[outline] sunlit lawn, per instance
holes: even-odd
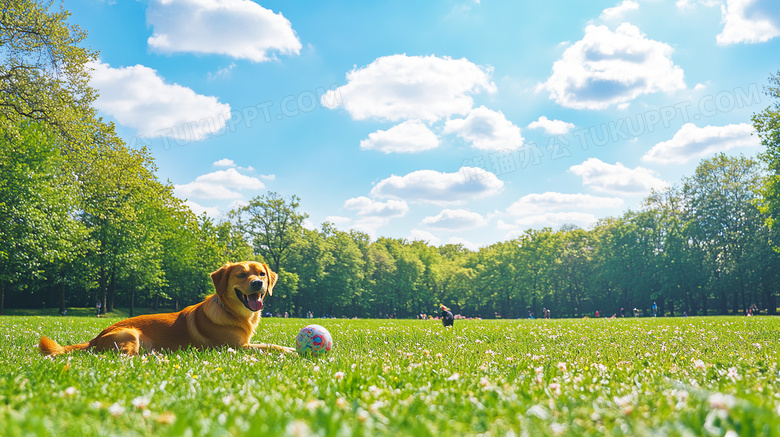
[[[86,341],[114,320],[80,317],[3,316],[0,320],[0,424],[3,436],[40,435],[396,435],[474,435],[488,432],[492,435],[612,435],[780,435],[780,317],[721,317],[650,319],[518,320],[456,320],[454,332],[446,332],[438,321],[396,320],[314,320],[329,329],[336,345],[329,355],[319,360],[227,349],[151,354],[131,358],[112,353],[77,353],[53,359],[40,357],[35,347],[42,333],[64,344]],[[295,333],[309,322],[301,319],[264,319],[255,340],[293,346]]]

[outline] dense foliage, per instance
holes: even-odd
[[[94,92],[87,86],[89,66],[96,54],[80,46],[85,33],[67,23],[67,12],[54,12],[32,0],[5,0],[0,29],[0,277],[0,315],[5,307],[85,307],[100,302],[102,312],[121,306],[180,307],[198,301],[213,290],[208,274],[225,262],[252,258],[268,262],[281,278],[266,307],[277,313],[372,317],[408,317],[435,313],[442,302],[464,316],[499,317],[541,317],[543,308],[550,309],[553,317],[632,313],[634,307],[645,313],[655,301],[663,314],[743,313],[754,305],[771,314],[776,313],[780,266],[777,225],[778,138],[777,104],[753,119],[767,150],[768,174],[755,159],[718,156],[701,162],[695,173],[668,190],[651,195],[640,209],[601,221],[589,230],[573,228],[529,230],[517,238],[472,251],[458,245],[433,246],[422,241],[382,238],[373,241],[367,234],[339,230],[327,222],[318,229],[303,228],[307,216],[298,197],[268,193],[227,214],[225,222],[197,216],[174,194],[170,183],[158,180],[149,150],[128,148],[93,110]],[[769,94],[778,97],[777,86],[768,88]]]

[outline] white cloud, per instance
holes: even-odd
[[[230,168],[199,176],[192,182],[185,184],[178,184],[174,185],[175,191],[177,196],[183,198],[218,199],[239,199],[244,196],[236,190],[260,190],[266,187],[259,179],[241,174],[234,168]]]
[[[348,217],[338,216],[327,216],[325,220],[327,222],[328,222],[332,223],[338,227],[347,227],[352,221],[352,219]]]
[[[149,137],[162,136],[169,136],[179,139],[200,140],[223,129],[230,112],[230,106],[219,102],[216,97],[201,95],[189,88],[174,84],[166,84],[156,71],[142,65],[118,68],[114,68],[105,63],[99,61],[89,63],[88,67],[92,69],[90,85],[100,91],[95,103],[99,110],[111,116],[120,124],[134,129],[141,135]]]
[[[274,59],[276,54],[298,54],[302,46],[289,22],[281,13],[277,14],[249,0],[152,0],[147,10],[147,22],[154,30],[147,42],[153,49],[163,53],[189,52],[194,53],[227,55],[234,58],[260,62]]]
[[[604,20],[617,20],[622,18],[627,12],[639,9],[639,4],[634,1],[628,0],[624,0],[623,2],[611,8],[604,9],[600,17]]]
[[[623,206],[624,202],[622,198],[606,197],[602,197],[579,193],[575,194],[571,194],[554,192],[546,192],[541,194],[537,193],[533,193],[522,197],[507,209],[507,213],[514,216],[529,216],[556,211],[567,210],[597,209],[608,208],[618,208]]]
[[[535,229],[540,229],[545,227],[549,227],[555,229],[567,224],[572,224],[582,228],[587,228],[598,220],[593,214],[580,212],[551,212],[542,214],[528,216],[515,220],[515,224],[520,230]]]
[[[332,109],[343,106],[354,120],[373,119],[389,121],[411,120],[436,121],[454,114],[466,114],[473,106],[472,95],[485,91],[496,92],[496,86],[490,79],[492,68],[478,66],[465,59],[440,58],[435,56],[408,56],[404,54],[378,58],[367,66],[347,73],[347,84],[323,95],[321,101],[323,105]]]
[[[465,248],[472,251],[478,251],[480,247],[478,244],[472,242],[465,239],[461,237],[450,237],[448,240],[448,244],[461,245]]]
[[[721,6],[724,25],[724,29],[716,38],[717,42],[722,45],[738,43],[755,43],[764,42],[780,35],[780,6],[777,0],[727,0],[726,4]]]
[[[389,200],[385,202],[376,201],[363,196],[355,198],[349,199],[344,203],[344,207],[351,210],[356,210],[358,215],[363,216],[367,216],[387,218],[400,217],[404,216],[409,210],[407,203],[402,200]]]
[[[671,56],[673,49],[667,44],[646,38],[637,27],[624,22],[613,33],[605,26],[587,25],[583,39],[575,43],[564,51],[562,58],[554,63],[552,74],[542,86],[550,92],[550,97],[563,106],[578,109],[604,109],[614,105],[625,105],[639,96],[656,92],[671,92],[685,88],[683,69],[672,63]]]
[[[361,141],[360,145],[361,149],[368,150],[378,150],[387,154],[392,153],[413,153],[431,149],[438,147],[440,143],[438,137],[424,124],[418,120],[408,120],[385,131],[382,130],[369,134],[369,138]]]
[[[365,233],[372,237],[376,237],[378,229],[388,224],[392,219],[403,217],[409,210],[407,203],[402,200],[390,200],[383,202],[370,199],[371,198],[360,196],[362,197],[352,198],[345,201],[344,206],[347,209],[356,211],[358,218],[353,221],[349,220],[340,224]]]
[[[443,133],[448,134],[454,133],[477,149],[493,151],[518,148],[522,146],[523,140],[520,128],[508,121],[502,112],[487,109],[484,105],[472,110],[465,119],[455,119],[446,121]]]
[[[216,207],[206,207],[199,204],[188,199],[185,203],[193,212],[195,215],[199,216],[204,213],[208,216],[212,218],[217,218],[221,216],[220,210]]]
[[[544,116],[540,116],[538,120],[533,122],[528,125],[528,128],[533,129],[541,128],[545,130],[546,134],[551,136],[564,135],[576,126],[570,123],[559,120],[551,120]]]
[[[752,125],[745,123],[722,126],[708,126],[700,128],[691,123],[685,123],[672,139],[657,144],[642,157],[643,161],[655,162],[664,164],[677,163],[683,163],[719,152],[723,152],[738,147],[756,147],[760,145],[760,140],[753,134],[755,131]]]
[[[678,0],[675,4],[679,9],[684,10],[692,10],[696,8],[696,6],[701,5],[708,7],[718,6],[722,4],[724,0]]]
[[[449,231],[466,230],[484,226],[488,223],[480,214],[462,209],[444,209],[438,215],[425,217],[421,223],[432,229]]]
[[[231,63],[229,66],[221,68],[213,73],[208,73],[208,79],[210,80],[225,79],[230,77],[232,69],[236,67],[236,63]]]
[[[618,162],[614,165],[606,163],[596,158],[590,158],[581,164],[570,167],[569,171],[582,177],[584,185],[592,187],[596,191],[622,195],[647,195],[654,189],[659,190],[668,187],[667,183],[657,177],[657,173],[647,168],[639,167],[631,169]]]
[[[224,158],[213,163],[214,166],[221,167],[235,167],[236,165],[234,161],[226,158]]]
[[[478,169],[463,166],[458,173],[444,173],[431,170],[420,170],[401,176],[394,175],[379,182],[371,191],[372,196],[382,198],[392,198],[440,204],[453,204],[497,194],[503,188],[503,183],[493,173]],[[479,180],[472,180],[464,176],[478,171],[480,176]]]
[[[440,244],[441,239],[429,232],[417,229],[412,229],[409,236],[409,240],[414,241],[422,241],[426,242],[431,245],[436,246]]]

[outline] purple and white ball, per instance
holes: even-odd
[[[319,325],[313,324],[305,327],[300,331],[296,338],[296,348],[298,353],[303,356],[310,356],[315,357],[323,355],[327,353],[331,350],[333,344],[331,336],[327,329]]]

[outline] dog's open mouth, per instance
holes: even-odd
[[[245,294],[236,288],[234,290],[238,299],[243,303],[246,308],[254,312],[258,311],[263,308],[263,303],[259,293],[254,293],[250,295]]]

